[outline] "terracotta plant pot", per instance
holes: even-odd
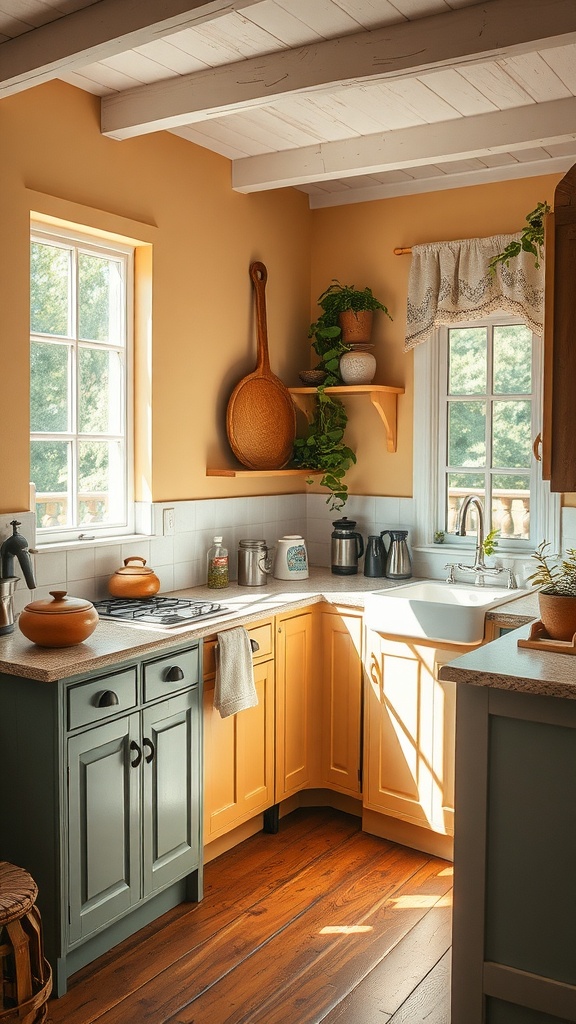
[[[124,559],[124,566],[118,569],[110,579],[108,585],[109,592],[112,596],[120,598],[146,598],[154,595],[160,590],[160,581],[158,577],[150,567],[146,566],[146,559],[139,556],[134,556]]]
[[[576,596],[550,594],[540,590],[539,595],[540,618],[547,634],[552,639],[562,641],[571,641],[576,633]]]
[[[348,310],[339,314],[339,323],[342,333],[342,343],[351,345],[368,343],[371,339],[373,315],[373,310],[362,310],[358,311]]]
[[[23,635],[39,646],[59,648],[73,646],[82,642],[94,632],[99,620],[98,613],[90,601],[66,596],[66,591],[54,591],[49,593],[54,600],[38,600],[27,605],[18,618],[18,625]]]

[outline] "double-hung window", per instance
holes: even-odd
[[[555,537],[555,507],[532,453],[533,440],[541,429],[542,343],[520,319],[492,316],[485,319],[438,328],[432,338],[415,349],[415,488],[420,544],[431,543],[434,531],[446,531],[451,544],[473,544],[476,532],[476,513],[472,507],[466,523],[467,540],[454,536],[459,510],[466,495],[477,494],[484,508],[485,532],[497,531],[498,553],[526,557],[543,537]]]
[[[75,539],[85,533],[92,536],[117,534],[131,530],[131,410],[128,387],[131,378],[133,255],[132,248],[65,231],[51,232],[34,225],[31,238],[30,269],[31,316],[30,441],[31,479],[36,491],[36,517],[38,541]]]

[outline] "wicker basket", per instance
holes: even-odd
[[[326,378],[326,372],[322,370],[304,370],[299,372],[299,377],[303,384],[316,387],[322,383]]]

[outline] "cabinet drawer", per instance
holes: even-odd
[[[68,691],[68,726],[70,730],[102,721],[114,715],[135,707],[137,703],[137,671],[135,666],[124,671],[72,686]]]
[[[250,638],[258,645],[258,649],[254,651],[253,656],[254,664],[273,657],[273,647],[274,637],[272,620],[250,626],[247,630]],[[215,675],[216,669],[216,651],[217,639],[213,637],[204,641],[204,679]]]
[[[199,673],[200,661],[198,644],[190,649],[174,653],[157,660],[145,663],[143,667],[144,689],[144,700],[149,701],[165,696],[196,684],[199,682]]]

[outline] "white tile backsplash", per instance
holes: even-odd
[[[129,541],[53,550],[46,546],[33,554],[38,589],[31,594],[22,582],[15,593],[18,610],[32,599],[48,596],[50,589],[65,589],[74,596],[98,599],[106,596],[108,579],[129,556],[143,557],[160,578],[162,591],[198,586],[205,582],[207,552],[215,535],[222,535],[230,557],[230,579],[237,579],[237,552],[240,539],[264,539],[271,550],[285,534],[300,534],[306,539],[310,565],[330,566],[330,540],[334,521],[344,515],[355,520],[364,539],[385,529],[407,529],[411,551],[415,508],[412,498],[352,495],[340,512],[330,511],[324,494],[296,494],[200,500],[183,502],[139,503],[139,522],[153,527],[152,535]],[[454,560],[448,550],[440,546],[433,550],[413,551],[414,575],[444,578],[444,562]],[[11,532],[9,520],[15,518],[22,522],[21,531],[33,547],[34,519],[32,512],[0,516],[0,540]],[[576,547],[576,508],[562,508],[562,547]],[[173,536],[163,536],[163,510],[168,507],[175,510],[175,531]],[[515,570],[521,583],[534,567],[527,560],[516,560]]]

